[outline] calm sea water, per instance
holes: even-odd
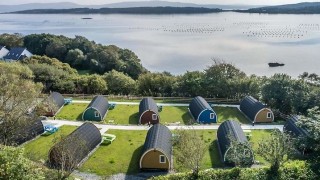
[[[114,44],[120,47],[133,50],[139,57],[146,68],[152,71],[168,71],[174,74],[181,74],[187,71],[202,70],[213,63],[213,59],[219,59],[233,64],[248,74],[253,74],[270,76],[275,73],[286,73],[293,76],[297,76],[305,71],[320,74],[320,15],[267,15],[232,13],[220,13],[216,14],[188,15],[21,15],[9,14],[0,16],[0,33],[21,33],[26,35],[33,33],[49,33],[71,37],[78,35],[84,36],[98,43],[107,44]],[[267,62],[278,62],[285,63],[285,67],[269,68]],[[83,16],[93,18],[83,20]]]

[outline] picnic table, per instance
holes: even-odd
[[[103,140],[102,144],[111,144],[116,138],[116,136],[112,134],[103,134],[102,136],[102,140]]]

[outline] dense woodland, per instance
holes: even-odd
[[[270,6],[258,8],[254,8],[247,10],[240,10],[237,12],[256,13],[260,13],[279,14],[320,14],[320,3],[318,2],[311,2],[309,3],[308,2],[304,3],[293,4],[274,6]]]
[[[64,36],[58,36],[47,34],[33,34],[25,36],[18,34],[2,34],[0,37],[0,45],[6,45],[7,47],[24,46],[35,55],[30,58],[25,59],[21,62],[28,66],[33,72],[35,82],[41,82],[44,86],[44,92],[57,91],[63,93],[94,94],[134,95],[149,96],[172,97],[193,97],[198,95],[209,98],[219,98],[240,99],[247,95],[251,95],[263,101],[273,108],[287,114],[294,113],[306,114],[307,109],[320,105],[320,77],[316,74],[302,73],[297,80],[285,74],[276,74],[270,77],[261,77],[253,75],[249,76],[233,65],[228,63],[217,61],[203,71],[195,71],[187,72],[181,75],[173,75],[168,72],[149,72],[142,65],[139,58],[131,51],[127,49],[122,49],[113,45],[105,46],[94,42],[80,36],[73,38],[68,38]],[[83,74],[83,70],[90,73]]]

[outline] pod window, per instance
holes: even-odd
[[[267,114],[267,118],[272,118],[272,116],[271,112],[268,112]]]
[[[159,157],[160,163],[166,163],[166,159],[164,155],[160,155]]]

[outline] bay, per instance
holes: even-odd
[[[285,73],[295,77],[304,72],[320,74],[320,15],[281,15],[251,14],[228,12],[220,13],[188,15],[97,15],[46,14],[37,15],[15,14],[0,14],[0,33],[21,33],[25,35],[36,33],[49,33],[71,37],[80,35],[101,44],[113,44],[123,48],[128,48],[137,54],[143,65],[149,70],[155,72],[167,71],[173,74],[182,74],[187,71],[202,70],[211,65],[218,59],[233,64],[248,74],[271,76],[275,73]],[[270,68],[267,63],[274,62],[285,63],[283,67]],[[81,19],[85,17],[93,19]]]

